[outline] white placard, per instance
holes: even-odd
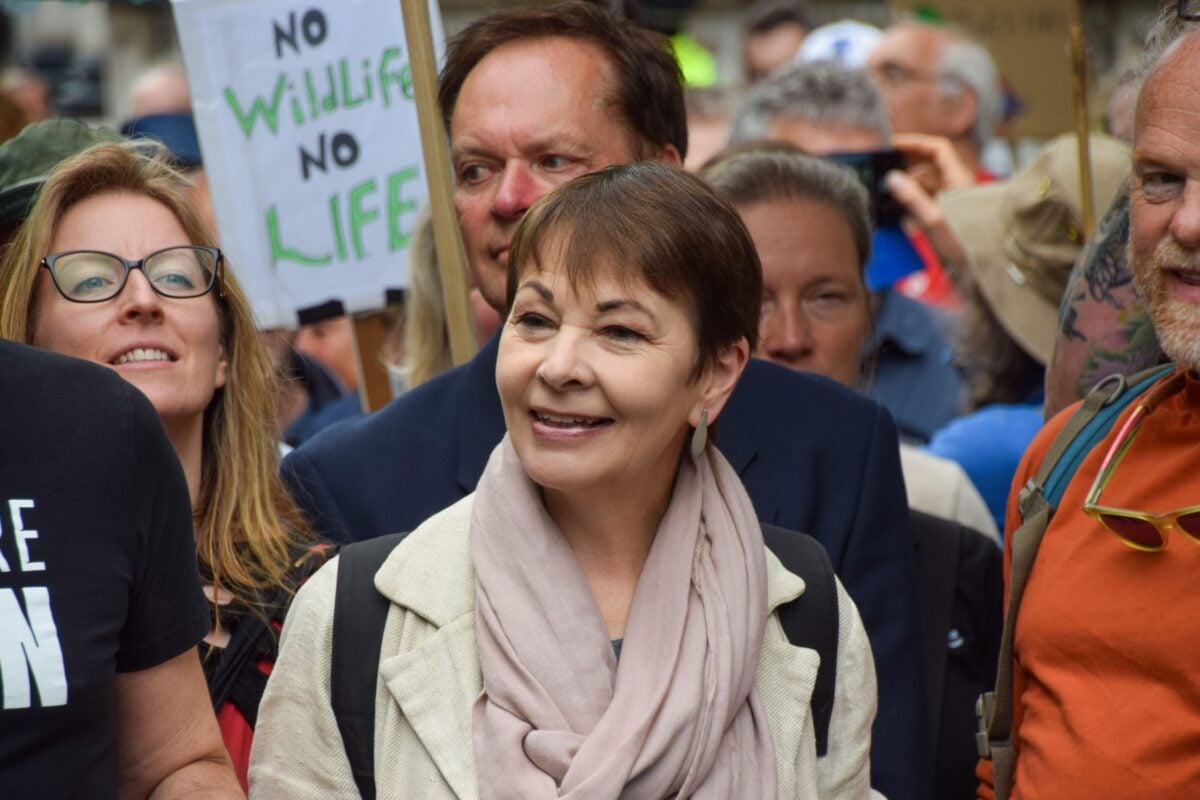
[[[339,300],[349,313],[382,308],[387,290],[407,287],[408,247],[418,209],[428,194],[399,0],[173,0],[176,24],[191,89],[193,109],[223,249],[235,274],[249,293],[260,327],[294,327],[299,311]],[[439,55],[442,39],[437,0],[429,0],[430,14]]]

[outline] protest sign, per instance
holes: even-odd
[[[408,247],[417,212],[428,193],[399,0],[173,0],[176,24],[191,87],[193,108],[222,245],[235,273],[248,291],[261,327],[294,326],[299,318],[317,318],[321,307],[356,312],[382,308],[389,291],[407,287]],[[436,0],[429,1],[435,43],[443,41]]]

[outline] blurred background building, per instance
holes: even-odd
[[[128,115],[129,89],[135,77],[152,65],[179,57],[170,4],[165,0],[111,0],[107,2],[75,0],[0,0],[0,65],[6,66],[5,84],[13,94],[24,92],[36,117],[40,93],[38,77],[44,82],[44,102],[56,113],[114,125]],[[712,55],[713,77],[718,85],[736,85],[743,80],[742,49],[748,0],[606,0],[652,23],[677,25]],[[1156,8],[1156,0],[1085,0],[1084,13],[1094,87],[1102,92],[1138,50],[1140,33]],[[811,14],[816,25],[849,17],[883,26],[894,18],[895,8],[921,7],[921,2],[810,0]],[[495,0],[444,0],[440,3],[447,32],[453,33],[479,14],[509,3]],[[969,0],[976,11],[1010,7],[1008,0]],[[1104,98],[1096,98],[1092,108],[1102,107]],[[536,0],[522,5],[550,5]],[[933,1],[928,6],[957,5]],[[990,25],[987,15],[975,17]]]

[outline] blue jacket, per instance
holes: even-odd
[[[920,643],[917,626],[914,557],[894,423],[886,411],[874,402],[827,379],[752,359],[716,426],[718,447],[740,476],[762,521],[813,534],[827,549],[836,572],[859,609],[875,654],[880,698],[872,745],[872,785],[893,800],[924,800],[931,759],[925,725]],[[288,456],[283,465],[284,477],[317,533],[336,541],[352,541],[415,528],[420,522],[474,490],[490,454],[506,432],[494,376],[499,339],[495,336],[472,361],[404,395],[372,415],[348,420],[326,429]]]
[[[1005,510],[1012,482],[1024,453],[1044,424],[1043,408],[1044,402],[1040,395],[1029,403],[990,404],[952,421],[934,433],[926,449],[933,454],[956,461],[961,465],[985,501],[995,520],[999,531],[1005,531]]]
[[[868,395],[885,406],[891,414],[904,440],[924,444],[933,433],[963,412],[964,390],[962,375],[952,362],[949,343],[953,320],[941,311],[907,297],[892,288],[880,294],[880,304],[874,320],[874,335],[872,343],[873,369],[866,391]]]

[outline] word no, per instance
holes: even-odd
[[[317,9],[310,9],[301,17],[299,33],[303,36],[304,41],[311,47],[319,46],[325,39],[328,32],[328,27],[326,19],[323,13]],[[289,14],[288,30],[281,28],[278,22],[274,22],[274,43],[277,59],[283,58],[283,47],[285,43],[291,46],[294,52],[299,53],[300,49],[297,39],[297,22],[296,11]]]
[[[278,135],[281,111],[288,112],[296,128],[342,109],[351,109],[376,101],[389,108],[401,98],[411,101],[413,97],[411,67],[402,62],[403,50],[398,46],[386,47],[376,61],[369,58],[343,57],[327,64],[304,66],[296,75],[279,72],[268,95],[252,95],[246,103],[232,85],[223,90],[224,99],[246,137],[250,139],[260,122],[274,135]],[[289,48],[293,54],[301,54],[301,41],[311,49],[321,46],[328,38],[329,24],[324,14],[317,9],[310,9],[299,16],[294,11],[289,13],[286,23],[273,22],[273,43],[277,59],[282,59]]]

